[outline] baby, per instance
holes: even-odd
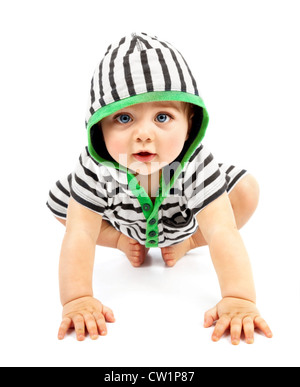
[[[219,340],[226,330],[230,328],[232,344],[238,344],[243,329],[246,343],[252,343],[254,339],[254,327],[260,329],[268,337],[273,336],[270,329],[257,310],[255,290],[249,258],[238,230],[247,222],[256,209],[259,193],[258,184],[252,175],[236,167],[217,163],[202,141],[208,124],[208,114],[202,99],[199,94],[195,80],[184,58],[171,44],[142,33],[124,37],[118,43],[109,46],[92,79],[90,101],[86,123],[88,138],[88,145],[81,154],[75,171],[64,179],[57,182],[51,191],[47,204],[57,219],[67,227],[61,249],[59,272],[61,301],[63,306],[63,316],[58,335],[58,339],[63,339],[68,329],[74,327],[78,340],[84,340],[86,329],[93,340],[106,333],[106,322],[114,322],[114,312],[93,297],[92,281],[95,250],[96,245],[117,248],[124,252],[133,266],[137,267],[143,264],[149,248],[159,247],[166,265],[171,267],[190,250],[208,244],[221,289],[222,300],[214,307],[205,313],[204,326],[209,328],[217,320],[212,337],[214,341]]]

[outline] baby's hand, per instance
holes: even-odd
[[[105,306],[99,301],[92,297],[81,297],[65,304],[63,310],[63,318],[58,333],[58,339],[63,339],[69,328],[75,328],[77,340],[82,341],[85,337],[85,326],[92,339],[98,339],[98,332],[104,336],[107,332],[105,321],[110,322],[114,322],[115,320],[112,310]]]
[[[217,321],[212,337],[212,341],[218,341],[227,329],[230,329],[231,335],[231,342],[235,345],[239,344],[241,333],[243,329],[246,343],[251,344],[254,342],[254,328],[260,329],[266,336],[270,338],[272,337],[272,333],[266,322],[264,320],[260,315],[258,310],[253,302],[241,299],[229,297],[225,297],[213,308],[205,313],[204,322],[204,327],[210,327],[216,319]]]

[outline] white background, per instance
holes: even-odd
[[[299,136],[300,124],[299,111],[300,69],[299,46],[299,1],[258,0],[120,1],[67,0],[35,1],[9,0],[0,4],[1,57],[0,62],[1,156],[1,269],[0,366],[299,366],[299,260]],[[160,257],[159,249],[153,249],[144,268],[133,269],[121,252],[103,248],[97,248],[94,284],[95,296],[114,310],[116,322],[108,326],[108,336],[78,343],[73,332],[60,342],[56,337],[61,315],[58,285],[58,261],[63,228],[52,216],[45,205],[49,189],[55,181],[72,171],[86,140],[84,121],[92,72],[109,44],[129,33],[139,31],[155,35],[174,44],[185,57],[193,72],[210,115],[210,122],[205,142],[220,162],[229,162],[248,169],[257,177],[261,188],[260,204],[252,220],[241,232],[250,254],[256,283],[259,309],[273,330],[274,338],[269,340],[259,333],[255,333],[255,344],[231,346],[229,334],[218,343],[211,342],[212,328],[203,329],[203,313],[220,301],[220,290],[207,248],[200,248],[190,253],[173,268],[166,268]]]

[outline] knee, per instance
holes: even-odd
[[[66,226],[66,220],[55,216],[55,217],[59,222],[65,226]]]
[[[234,188],[230,194],[232,201],[232,206],[237,208],[242,209],[249,215],[253,214],[258,205],[259,199],[259,186],[257,181],[253,176],[249,174],[242,178]]]

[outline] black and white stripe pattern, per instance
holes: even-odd
[[[156,37],[152,37],[144,33],[136,34],[134,33],[129,36],[125,36],[121,40],[114,44],[109,46],[99,66],[95,71],[91,83],[91,88],[89,106],[86,118],[86,124],[94,113],[102,107],[125,98],[148,92],[159,91],[181,91],[199,96],[198,89],[194,78],[185,60],[178,50],[169,43],[160,40]]]
[[[57,182],[50,192],[47,205],[56,217],[66,218],[68,204],[70,196],[87,208],[102,215],[103,219],[107,221],[119,231],[145,245],[146,240],[146,220],[138,200],[129,188],[126,172],[99,164],[90,156],[86,147],[82,153],[75,171],[67,177]],[[210,203],[226,191],[229,192],[240,179],[245,175],[246,171],[233,166],[218,164],[203,143],[195,152],[175,182],[170,192],[161,205],[158,212],[158,247],[163,247],[178,243],[191,236],[198,227],[195,215],[202,210]]]
[[[103,162],[102,152],[99,159],[95,156],[93,145],[89,141],[89,146],[81,154],[78,165],[72,174],[57,182],[50,192],[47,204],[54,215],[60,218],[66,218],[70,196],[82,205],[99,214],[117,230],[143,244],[155,242],[155,246],[164,247],[183,241],[193,234],[198,227],[195,215],[223,193],[232,189],[246,172],[233,166],[217,164],[212,155],[203,144],[196,143],[190,134],[191,140],[189,151],[190,159],[180,165],[180,173],[167,194],[160,197],[157,205],[151,214],[155,223],[155,241],[148,240],[153,231],[150,227],[142,208],[143,202],[129,189],[127,173]],[[193,124],[194,136],[206,129],[208,117],[194,78],[183,56],[169,43],[143,33],[124,37],[116,43],[109,46],[92,79],[90,98],[86,120],[88,132],[103,117],[102,113],[112,109],[99,109],[129,97],[134,97],[135,102],[144,99],[136,96],[145,93],[158,92],[181,92],[176,94],[201,108],[195,115],[197,119]],[[163,173],[166,183],[170,181],[171,165],[164,168]]]

